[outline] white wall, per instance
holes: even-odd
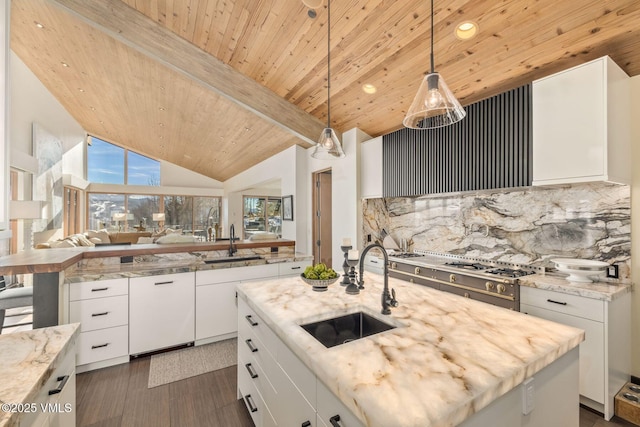
[[[282,238],[296,240],[296,250],[300,252],[305,250],[306,244],[306,236],[298,234],[297,230],[307,219],[304,190],[300,188],[300,183],[297,179],[298,175],[305,175],[305,162],[300,161],[304,156],[305,150],[298,146],[292,146],[224,182],[223,218],[229,219],[224,224],[223,236],[228,235],[228,228],[232,222],[236,230],[236,236],[242,228],[242,194],[249,194],[256,195],[255,190],[251,189],[263,188],[267,195],[277,195],[284,196],[293,195],[294,207],[294,221],[282,221]],[[273,189],[273,182],[280,182],[280,190],[279,195],[268,189]],[[299,190],[302,196],[297,195]]]
[[[632,171],[631,200],[631,210],[632,214],[631,223],[631,241],[632,245],[631,254],[631,281],[637,285],[640,281],[640,217],[638,213],[640,212],[640,168],[633,166]],[[632,127],[631,132],[632,160],[632,164],[636,165],[640,164],[640,76],[636,76],[631,79],[631,91],[632,105],[631,117]],[[640,292],[636,290],[632,295],[632,375],[640,376]]]
[[[360,181],[359,163],[360,151],[360,143],[372,138],[359,129],[355,128],[342,134],[343,147],[346,157],[342,159],[328,160],[318,160],[311,157],[314,147],[307,149],[307,174],[305,187],[309,192],[307,196],[307,211],[312,212],[311,190],[312,186],[312,174],[330,168],[332,173],[332,259],[333,267],[336,271],[340,271],[344,257],[340,247],[343,238],[350,238],[353,244],[358,245],[359,231],[362,227],[362,206],[359,195]],[[308,217],[306,233],[307,237],[307,250],[308,254],[313,254],[312,228],[313,224],[310,214]]]
[[[208,177],[171,163],[164,161],[160,161],[161,186],[174,187],[202,188],[209,189],[223,189],[223,182]]]

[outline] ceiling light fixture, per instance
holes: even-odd
[[[477,34],[478,30],[478,25],[471,21],[465,21],[456,26],[454,33],[458,39],[463,40],[467,40],[473,38]]]
[[[44,28],[44,25],[36,21],[35,20],[35,24],[37,28],[42,29]]]
[[[327,71],[327,127],[322,132],[318,142],[316,144],[312,157],[318,159],[323,159],[344,158],[345,156],[342,146],[335,132],[331,127],[330,116],[330,83],[331,85],[330,72],[330,0],[328,0],[327,5],[327,64],[328,62]]]
[[[65,62],[61,62],[61,65],[64,67],[70,67],[68,66],[70,65]]]
[[[461,120],[466,116],[466,112],[450,90],[439,73],[435,72],[433,48],[434,44],[434,15],[433,0],[431,0],[431,51],[430,55],[431,69],[430,73],[424,77],[416,95],[403,121],[404,126],[415,129],[428,129],[441,127],[453,124]]]
[[[363,91],[368,94],[372,94],[376,93],[377,89],[373,84],[369,84],[367,83],[362,86]]]

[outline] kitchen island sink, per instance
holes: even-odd
[[[395,326],[382,321],[362,311],[353,313],[320,321],[307,324],[300,326],[326,347],[328,348],[393,329]]]

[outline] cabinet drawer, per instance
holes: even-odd
[[[255,426],[260,427],[274,426],[278,425],[265,402],[261,394],[255,385],[251,380],[250,376],[246,370],[242,370],[239,366],[238,371],[238,388],[244,402]]]
[[[70,323],[79,322],[81,325],[81,332],[86,332],[94,330],[126,325],[128,324],[128,295],[76,301],[70,302]]]
[[[277,264],[267,264],[261,265],[240,267],[201,271],[196,271],[196,284],[197,286],[209,284],[236,281],[254,280],[259,279],[277,277],[278,275],[278,268]]]
[[[297,388],[303,397],[311,404],[315,406],[316,398],[316,376],[278,337],[277,339],[277,359],[284,372],[290,379],[292,386]]]
[[[127,295],[129,280],[125,278],[120,279],[112,279],[89,282],[84,282],[72,283],[69,285],[70,301],[116,296],[119,295]]]
[[[239,374],[248,375],[249,377],[261,394],[265,403],[270,409],[275,408],[278,404],[278,396],[272,376],[278,377],[279,367],[270,359],[270,355],[264,351],[253,353],[248,348],[245,343],[246,337],[239,342],[238,349],[238,370]],[[260,347],[260,343],[258,341],[255,346]],[[267,371],[263,366],[263,363],[268,367]],[[269,371],[269,375],[265,374]],[[284,376],[283,372],[280,376]]]
[[[239,334],[246,335],[248,336],[249,332],[255,335],[272,355],[276,356],[277,352],[276,346],[277,340],[279,340],[275,334],[261,318],[252,310],[242,298],[238,298],[238,328]]]
[[[339,417],[339,425],[343,427],[365,427],[358,419],[319,379],[317,382],[317,417],[328,426],[333,425],[330,420],[335,417]],[[321,425],[320,421],[318,424]]]
[[[188,273],[184,273],[161,275],[157,275],[133,278],[129,279],[130,281],[130,286],[138,286],[140,285],[149,287],[152,286],[157,286],[167,284],[194,284],[194,273]]]
[[[80,333],[77,348],[77,358],[76,363],[78,366],[86,364],[128,355],[128,326],[118,327]]]
[[[542,308],[548,310],[592,320],[600,322],[604,321],[605,302],[600,300],[592,299],[574,295],[523,286],[520,289],[521,303]]]
[[[307,261],[302,261],[290,262],[282,263],[278,264],[279,275],[280,277],[291,276],[297,276],[303,273],[306,267],[311,265],[313,261],[309,260]]]

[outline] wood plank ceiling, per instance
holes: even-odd
[[[326,118],[326,0],[312,20],[301,0],[103,0],[86,3],[104,4],[104,25],[90,25],[97,20],[63,8],[75,0],[12,0],[11,47],[88,132],[157,159],[162,159],[223,181],[295,143],[307,147]],[[435,66],[464,106],[561,70],[607,54],[632,76],[640,74],[640,2],[636,0],[474,0],[435,1]],[[361,0],[332,1],[331,80],[332,125],[341,132],[357,127],[373,137],[398,129],[429,64],[429,1]],[[235,102],[205,81],[207,77],[191,78],[190,71],[136,49],[135,34],[144,18],[144,30],[170,32],[211,55],[212,60],[230,67],[302,110],[301,119],[280,123]],[[479,24],[480,34],[468,41],[458,40],[452,32],[456,25],[467,18]],[[111,14],[124,17],[111,33],[100,30],[111,22]],[[377,92],[371,96],[362,91],[365,82],[377,86]],[[190,50],[174,52],[176,59],[190,60]],[[291,129],[298,120],[307,123],[306,131]],[[265,110],[281,111],[265,97]],[[133,28],[121,28],[129,21]]]

